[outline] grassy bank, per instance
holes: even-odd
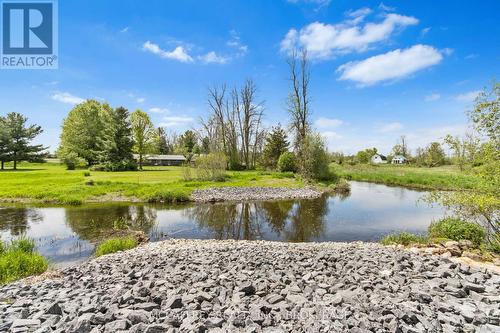
[[[9,245],[0,241],[0,285],[20,279],[28,276],[40,274],[46,271],[48,267],[48,262],[44,257],[35,252],[35,244],[33,240],[23,238],[12,241]]]
[[[189,196],[194,189],[200,188],[224,186],[252,186],[275,187],[301,187],[305,184],[291,175],[277,172],[245,171],[230,171],[225,182],[197,181],[184,181],[182,167],[147,167],[142,171],[120,172],[105,172],[78,170],[66,170],[65,166],[55,163],[32,164],[28,163],[23,163],[18,166],[19,170],[15,171],[10,170],[0,171],[0,201],[13,201],[42,202],[64,204],[78,204],[90,201],[117,201],[131,199],[153,202],[163,201],[171,202],[188,200]]]
[[[446,166],[430,168],[409,166],[385,165],[348,165],[340,166],[335,164],[331,166],[339,175],[348,179],[359,181],[363,181],[393,185],[404,186],[418,189],[435,190],[446,190],[473,189],[477,183],[477,177],[469,173],[462,172],[454,166]]]

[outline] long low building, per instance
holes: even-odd
[[[188,160],[182,155],[157,155],[149,154],[143,156],[143,163],[148,165],[159,166],[178,166],[183,164]],[[134,158],[137,162],[139,160],[139,156],[138,154],[134,154]]]

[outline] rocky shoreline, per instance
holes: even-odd
[[[230,201],[270,200],[299,199],[310,199],[319,197],[324,193],[313,187],[295,188],[275,187],[216,187],[218,188],[196,189],[191,195],[191,199],[196,202],[207,202]]]
[[[500,328],[500,274],[464,265],[439,256],[419,255],[405,250],[367,243],[286,243],[259,241],[169,240],[144,245],[130,251],[108,255],[60,271],[43,280],[25,280],[0,287],[0,331],[21,332],[206,332],[476,332],[498,332]]]

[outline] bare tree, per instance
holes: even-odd
[[[247,80],[242,89],[233,88],[229,94],[226,94],[226,86],[216,87],[209,89],[209,94],[208,103],[212,112],[211,116],[201,122],[204,131],[211,142],[211,151],[223,151],[228,158],[229,167],[234,168],[241,164],[241,160],[247,169],[254,168],[256,159],[255,155],[259,152],[260,142],[262,139],[262,134],[261,121],[263,113],[263,102],[256,102],[256,94],[257,90],[256,86],[252,80]]]
[[[301,163],[301,147],[310,129],[310,120],[309,120],[311,113],[309,105],[310,103],[309,91],[310,75],[309,63],[307,54],[307,50],[303,49],[301,51],[293,50],[287,61],[290,71],[291,91],[288,97],[288,111],[291,116],[291,126],[295,135],[295,140],[294,145],[298,155],[299,163]]]
[[[241,144],[242,158],[247,169],[255,167],[255,158],[259,136],[261,131],[261,120],[263,113],[263,102],[256,103],[256,96],[257,88],[253,81],[249,79],[245,83],[244,87],[240,90],[241,100],[241,106],[238,110],[238,117],[241,136]]]

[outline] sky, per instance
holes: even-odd
[[[469,130],[465,111],[470,108],[477,93],[500,75],[500,2],[496,0],[388,1],[310,0],[196,1],[66,0],[59,2],[59,68],[54,70],[0,70],[0,114],[20,112],[45,129],[37,141],[49,146],[51,151],[57,149],[63,119],[74,105],[88,98],[105,101],[114,107],[123,106],[131,110],[140,109],[149,113],[155,125],[177,132],[199,127],[199,119],[208,115],[207,88],[225,83],[229,86],[240,86],[250,77],[258,86],[258,99],[265,104],[265,125],[287,124],[286,98],[289,90],[287,56],[293,47],[307,48],[311,62],[311,125],[325,137],[330,151],[353,152],[375,146],[383,153],[388,153],[401,135],[406,135],[411,150],[449,134],[460,135]]]

